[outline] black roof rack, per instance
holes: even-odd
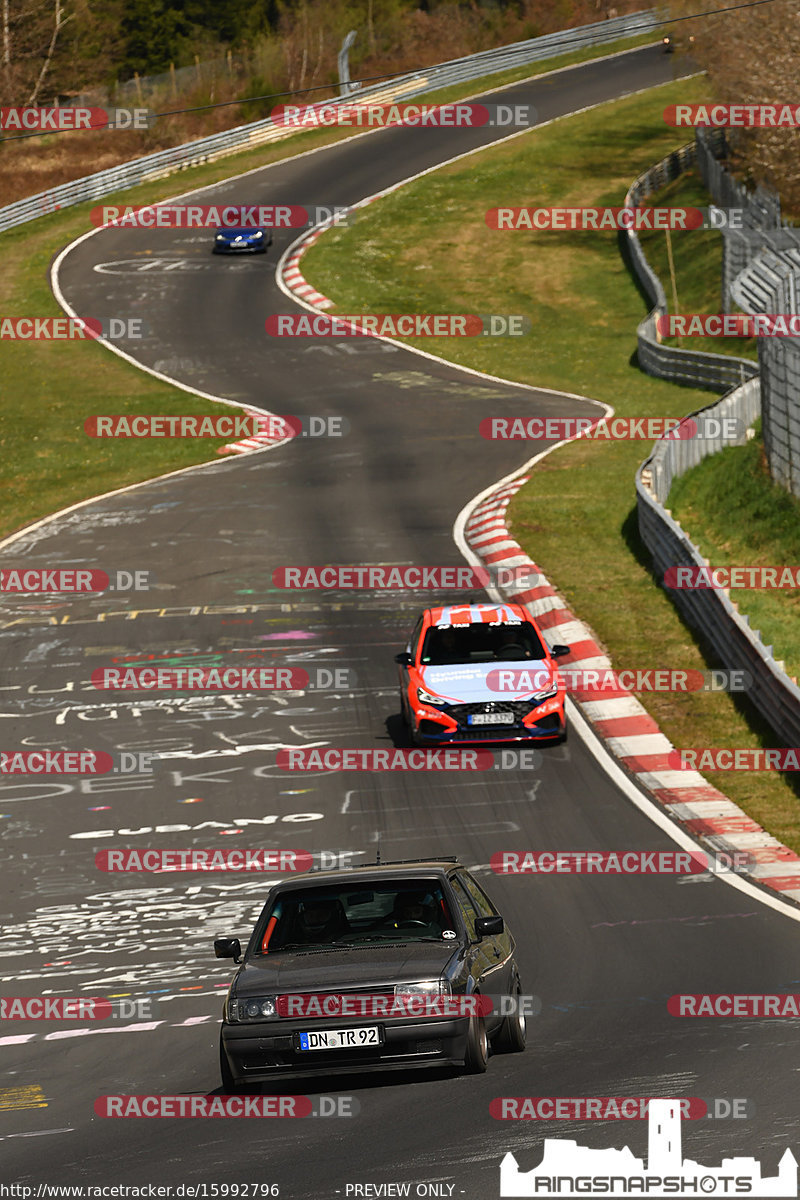
[[[439,862],[460,863],[461,859],[457,856],[432,855],[427,857],[401,860],[382,860],[378,865],[382,866],[391,865],[402,865],[432,862]],[[366,866],[370,864],[360,864]]]

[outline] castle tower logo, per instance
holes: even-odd
[[[667,1197],[740,1196],[777,1198],[798,1196],[798,1165],[792,1151],[787,1148],[780,1161],[777,1176],[762,1178],[760,1162],[752,1157],[724,1158],[720,1167],[706,1167],[682,1156],[680,1101],[673,1099],[653,1099],[648,1108],[648,1148],[647,1163],[633,1155],[629,1148],[598,1150],[580,1146],[573,1140],[548,1138],[544,1140],[542,1161],[538,1167],[522,1173],[514,1156],[507,1152],[500,1166],[500,1195],[504,1198],[557,1196],[562,1197],[582,1197],[587,1195]]]

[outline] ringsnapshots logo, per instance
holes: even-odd
[[[310,105],[278,105],[272,111],[271,116],[276,125],[297,129],[338,127],[381,128],[399,126],[424,128],[533,127],[538,121],[537,111],[532,104],[483,104],[466,102],[438,105],[407,103],[363,103],[347,104],[324,102]]]
[[[110,570],[59,567],[55,568],[0,568],[0,594],[10,593],[17,594],[97,594],[107,592],[148,591],[152,582],[151,573],[147,570]]]
[[[600,208],[562,207],[495,207],[485,213],[485,223],[491,230],[564,231],[617,231],[680,230],[703,228],[704,214],[700,208],[598,207]]]
[[[136,130],[147,129],[153,117],[148,109],[66,107],[0,107],[0,131],[7,133],[45,133],[69,130],[97,130],[101,129]]]
[[[714,1195],[743,1195],[772,1198],[797,1196],[797,1160],[788,1148],[781,1157],[777,1176],[763,1177],[760,1163],[753,1157],[725,1156],[720,1167],[707,1167],[682,1155],[682,1099],[652,1098],[648,1105],[648,1160],[634,1157],[629,1149],[596,1149],[578,1145],[575,1139],[544,1138],[541,1163],[528,1171],[521,1171],[515,1155],[507,1152],[500,1165],[500,1196],[504,1198],[555,1196],[569,1198],[588,1195],[668,1197]]]
[[[407,337],[518,337],[528,335],[532,330],[531,320],[522,314],[423,314],[417,313],[325,315],[326,314],[270,314],[265,321],[265,330],[272,337],[319,337],[323,338],[382,337],[396,338]]]
[[[92,225],[98,228],[111,227],[151,229],[260,229],[281,230],[302,229],[324,223],[339,225],[346,224],[350,207],[340,205],[299,204],[291,205],[178,205],[164,204],[132,206],[106,205],[93,208],[90,215]]]

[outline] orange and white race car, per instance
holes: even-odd
[[[553,660],[571,652],[568,646],[556,645],[549,649],[537,625],[520,605],[483,603],[437,607],[422,612],[404,652],[394,656],[399,668],[402,713],[412,741],[417,745],[488,742],[561,741],[566,739],[565,703],[566,687]]]

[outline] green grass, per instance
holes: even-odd
[[[532,334],[518,339],[421,339],[408,342],[456,362],[507,378],[583,394],[611,403],[619,416],[679,417],[709,402],[708,392],[674,386],[642,374],[635,365],[635,328],[646,312],[645,302],[622,261],[615,234],[492,231],[485,226],[484,212],[499,205],[619,205],[633,178],[682,143],[660,117],[666,104],[707,99],[701,79],[668,85],[531,132],[435,172],[370,206],[353,227],[332,230],[316,243],[303,260],[305,277],[345,311],[522,313],[530,317]],[[650,448],[642,442],[595,443],[583,441],[558,450],[539,463],[510,506],[511,531],[583,620],[588,622],[617,667],[703,669],[719,665],[708,657],[652,574],[649,556],[638,535],[633,475]],[[728,694],[646,694],[639,697],[677,747],[774,745],[774,736],[748,703]],[[789,776],[714,773],[707,778],[787,844],[800,851],[799,798]]]
[[[677,230],[670,233],[678,303],[675,309],[669,266],[666,231],[642,231],[640,241],[651,266],[661,280],[665,290],[669,312],[715,314],[722,311],[722,274],[723,236],[717,230]],[[708,207],[713,201],[694,168],[650,197],[648,202],[657,207]],[[701,351],[757,359],[757,339],[702,337],[664,338],[663,344]]]
[[[230,439],[90,440],[83,432],[84,417],[93,413],[218,413],[229,410],[158,382],[92,342],[3,342],[3,374],[0,383],[0,505],[0,537],[60,508],[111,489],[146,480],[164,472],[218,458],[215,449]],[[60,248],[89,229],[93,202],[44,217],[0,235],[0,246],[4,267],[0,285],[0,311],[3,315],[62,316],[49,288],[49,266]],[[155,202],[353,136],[357,129],[341,128],[301,131],[286,141],[241,153],[103,198],[103,203],[131,205]],[[424,103],[457,99],[562,66],[654,40],[652,34],[588,49],[422,96]]]
[[[770,479],[760,435],[743,446],[728,448],[706,459],[674,483],[669,496],[670,510],[713,565],[796,565],[800,563],[800,501]],[[731,589],[731,598],[750,619],[751,628],[760,630],[763,642],[774,647],[775,658],[784,660],[789,675],[800,676],[800,590]]]

